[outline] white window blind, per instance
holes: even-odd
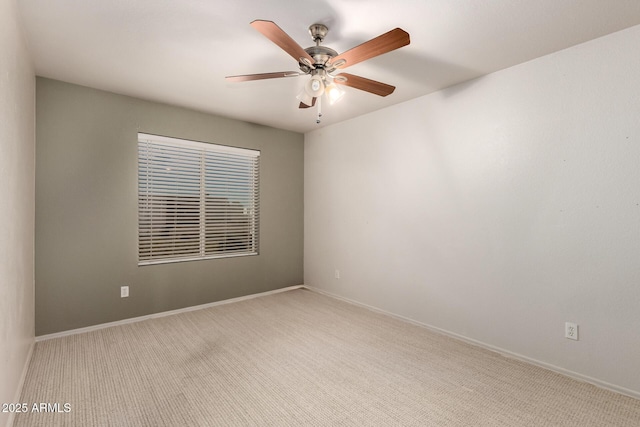
[[[259,151],[150,135],[139,133],[138,138],[138,243],[139,265],[168,262],[258,254],[259,208]]]

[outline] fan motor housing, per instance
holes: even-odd
[[[326,63],[332,58],[337,56],[339,54],[334,50],[324,46],[312,46],[304,49],[314,60],[316,68],[323,68]]]

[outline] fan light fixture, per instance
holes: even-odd
[[[305,85],[305,90],[308,95],[312,97],[317,97],[321,96],[324,91],[325,87],[321,76],[315,75],[309,79]],[[311,104],[306,104],[309,105]]]
[[[344,95],[344,91],[339,88],[333,81],[336,80],[341,83],[347,81],[346,77],[342,76],[342,78],[338,80],[320,71],[318,74],[314,74],[305,84],[303,88],[296,97],[301,103],[308,107],[316,106],[317,110],[317,118],[316,122],[320,123],[322,115],[321,108],[321,102],[323,93],[327,97],[330,105],[332,105],[339,101]]]
[[[326,94],[329,100],[330,105],[334,104],[342,99],[344,95],[344,91],[339,88],[336,84],[332,83],[328,85],[327,85],[325,90],[325,94]]]
[[[302,104],[310,106],[313,104],[313,97],[308,94],[305,87],[303,87],[303,88],[300,92],[296,97],[296,99],[300,101]]]

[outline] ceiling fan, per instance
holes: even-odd
[[[394,86],[351,74],[345,73],[339,73],[340,70],[407,45],[411,42],[408,33],[401,29],[397,28],[359,45],[341,54],[330,48],[321,45],[328,31],[327,27],[322,24],[314,24],[309,27],[309,32],[316,45],[304,49],[298,44],[274,22],[265,20],[256,20],[249,24],[281,48],[298,62],[300,71],[290,71],[231,76],[226,77],[227,81],[236,82],[307,75],[311,76],[296,98],[300,101],[299,108],[308,108],[316,106],[318,110],[317,123],[320,123],[322,94],[326,94],[331,104],[341,98],[344,93],[335,85],[344,85],[381,96],[387,96],[395,90]]]

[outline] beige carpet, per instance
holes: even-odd
[[[14,426],[265,426],[345,426],[640,426],[640,401],[620,395],[431,332],[426,329],[305,290],[295,290],[231,304],[36,343],[21,402],[58,403],[61,411],[68,402],[71,412],[17,414]]]

